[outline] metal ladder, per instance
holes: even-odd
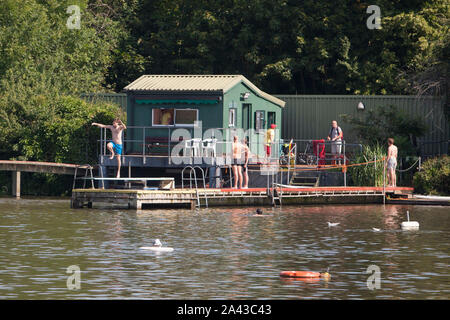
[[[280,191],[278,191],[277,187],[274,185],[272,189],[272,192],[271,196],[272,200],[272,204],[275,208],[278,204],[281,208],[282,204],[282,191],[280,186]]]
[[[266,191],[267,193],[267,197],[270,197],[271,202],[273,206],[282,205],[282,190],[280,185],[280,191],[276,188],[278,187],[276,186],[281,184],[283,180],[283,170],[279,171],[280,174],[278,174],[278,170],[273,170],[275,171],[271,171],[270,178],[269,177],[269,172],[267,172],[267,187]],[[272,187],[269,186],[271,185]]]
[[[72,189],[75,189],[76,184],[76,180],[78,179],[77,175],[79,167],[81,169],[85,169],[85,173],[83,181],[83,189],[87,188],[86,187],[86,183],[88,174],[88,170],[90,172],[91,182],[91,188],[95,190],[93,173],[92,169],[94,168],[91,165],[87,164],[83,165],[80,165],[75,168],[75,171],[74,176]]]
[[[189,186],[191,190],[192,188],[192,182],[196,183],[195,184],[196,195],[197,203],[196,207],[200,208],[201,206],[200,198],[198,190],[198,185],[197,180],[203,181],[203,189],[206,189],[205,176],[204,170],[199,166],[187,166],[182,170],[181,174],[182,178],[182,189],[184,189],[184,181],[189,181]],[[202,175],[201,179],[197,179],[196,169],[199,168]],[[189,168],[190,169],[189,174],[189,178],[185,178],[184,171]],[[208,199],[205,191],[204,195],[205,201],[205,206],[208,207]],[[194,175],[194,178],[191,176]]]

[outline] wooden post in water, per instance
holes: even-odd
[[[20,188],[21,180],[21,172],[19,171],[13,171],[12,174],[12,196],[15,196],[18,200],[21,196],[21,192]]]

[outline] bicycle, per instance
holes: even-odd
[[[306,144],[305,151],[301,153],[300,151],[297,155],[297,163],[300,164],[313,165],[317,162],[317,158],[314,154],[313,149],[312,140],[309,140]]]

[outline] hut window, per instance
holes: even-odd
[[[170,108],[162,108],[158,109],[153,109],[152,112],[152,125],[155,126],[172,126],[174,123],[174,110],[176,109]]]
[[[193,126],[194,122],[198,120],[198,110],[196,109],[176,109],[175,112],[175,125],[189,126]]]
[[[274,112],[268,112],[268,126],[270,126],[272,124],[276,124],[276,113]]]
[[[260,130],[264,128],[264,111],[256,111],[255,114],[255,130]]]
[[[236,108],[230,108],[229,111],[229,127],[235,127],[236,125]]]

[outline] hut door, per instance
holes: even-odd
[[[242,118],[242,127],[244,130],[248,130],[251,126],[250,122],[251,120],[251,104],[242,104],[242,113],[243,111]]]

